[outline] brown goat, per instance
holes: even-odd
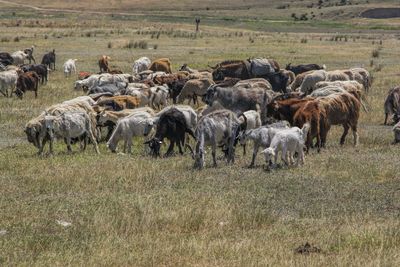
[[[140,106],[140,100],[139,98],[135,96],[131,96],[123,95],[124,96],[120,96],[106,97],[99,100],[95,103],[99,106],[108,107],[115,111],[119,111],[125,109],[132,109],[136,108]]]
[[[169,59],[167,58],[162,58],[160,59],[154,60],[151,64],[149,68],[149,70],[151,70],[155,72],[158,71],[162,71],[166,73],[172,73],[171,68],[171,63]]]
[[[112,59],[108,56],[104,55],[99,59],[98,63],[100,70],[101,73],[105,72],[109,72],[110,71],[108,63],[109,59],[110,60]]]
[[[38,86],[40,78],[35,71],[29,71],[25,73],[20,73],[17,80],[16,89],[15,93],[18,97],[22,99],[23,95],[26,91],[34,91],[36,99],[37,97]]]
[[[354,139],[354,145],[357,146],[359,137],[358,136],[357,130],[361,104],[354,96],[348,93],[339,93],[337,94],[333,94],[325,97],[317,98],[321,108],[326,112],[326,129],[321,135],[321,142],[325,143],[327,133],[332,125],[342,125],[344,129],[343,133],[340,140],[340,144],[343,145],[345,141],[346,136],[348,132],[349,128],[351,128],[353,133]]]

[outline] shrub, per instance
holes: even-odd
[[[378,58],[380,54],[380,53],[379,49],[373,49],[372,52],[372,57],[374,58]]]

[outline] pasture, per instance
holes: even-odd
[[[400,147],[392,145],[393,135],[390,126],[383,126],[383,104],[387,91],[400,83],[398,56],[400,52],[398,36],[391,32],[352,32],[346,27],[344,33],[298,32],[272,32],[252,31],[253,27],[233,28],[218,23],[203,25],[199,34],[193,33],[194,25],[184,23],[145,21],[120,17],[116,18],[76,15],[33,13],[26,11],[1,20],[0,50],[10,52],[36,45],[34,56],[38,62],[44,53],[55,49],[57,54],[56,71],[51,73],[48,84],[40,87],[37,100],[30,91],[21,99],[0,97],[0,265],[42,266],[46,265],[189,266],[267,266],[321,266],[332,265],[349,266],[398,266],[400,262],[400,192],[398,167]],[[374,82],[367,98],[371,109],[370,113],[362,112],[359,126],[360,145],[354,149],[350,135],[343,147],[338,144],[343,128],[334,126],[328,137],[327,148],[318,153],[312,150],[306,157],[306,164],[298,168],[284,168],[266,172],[260,155],[254,169],[245,168],[252,156],[248,153],[245,158],[237,148],[235,165],[228,165],[220,160],[217,168],[211,168],[211,152],[206,153],[206,168],[200,172],[192,169],[193,161],[189,155],[155,159],[145,155],[141,138],[135,139],[132,155],[112,154],[102,142],[97,156],[91,146],[82,154],[75,144],[73,154],[67,154],[63,142],[56,143],[54,156],[37,157],[37,148],[27,142],[23,130],[27,121],[41,113],[47,106],[85,94],[72,89],[76,77],[64,78],[61,65],[69,58],[77,58],[78,71],[98,72],[97,60],[102,54],[112,56],[110,64],[130,73],[133,61],[141,56],[170,58],[175,72],[184,62],[195,68],[203,68],[226,59],[243,59],[254,56],[273,58],[284,67],[288,63],[313,63],[326,64],[329,70],[362,66],[373,72]],[[307,242],[319,248],[320,252],[307,255],[295,253],[295,249]],[[134,48],[135,42],[146,41],[146,49]],[[57,220],[71,222],[71,226],[58,225]]]

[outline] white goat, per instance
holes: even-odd
[[[128,152],[129,154],[131,153],[132,139],[133,136],[145,136],[145,129],[147,125],[149,120],[153,117],[147,112],[137,112],[119,120],[118,121],[115,129],[111,136],[111,137],[107,143],[107,147],[113,152],[116,152],[119,140],[124,139],[124,153]]]
[[[68,151],[71,152],[71,139],[74,138],[84,137],[84,146],[80,148],[83,150],[86,148],[86,138],[89,138],[93,145],[97,154],[100,154],[98,147],[96,139],[94,135],[95,130],[93,126],[90,118],[88,114],[84,112],[67,112],[57,116],[48,115],[44,117],[45,126],[48,134],[50,138],[50,153],[53,154],[53,142],[55,137],[64,138],[66,139],[67,147]]]
[[[228,152],[227,158],[228,162],[234,162],[234,143],[238,133],[243,126],[233,112],[225,109],[215,111],[205,116],[200,119],[195,130],[196,141],[197,140],[194,157],[195,161],[194,164],[194,168],[202,169],[205,164],[204,160],[205,150],[205,146],[212,146],[213,167],[217,165],[216,158],[216,150],[217,146],[223,146],[227,148]]]
[[[264,154],[266,163],[269,164],[271,158],[274,157],[274,163],[276,166],[278,157],[278,152],[281,151],[281,159],[288,167],[294,163],[293,156],[296,151],[298,153],[298,157],[296,163],[296,167],[300,161],[304,165],[304,154],[303,150],[305,145],[305,142],[310,126],[307,122],[302,129],[297,127],[293,127],[289,129],[282,130],[276,133],[272,139],[270,147],[262,151],[261,153]]]
[[[18,78],[18,74],[16,70],[7,70],[9,71],[4,71],[0,72],[0,93],[1,93],[5,96],[11,96],[12,93],[16,86],[16,85]],[[10,95],[8,92],[9,89],[11,89],[10,91]]]
[[[275,135],[278,132],[285,129],[289,129],[290,125],[287,121],[279,121],[281,122],[274,123],[267,126],[259,127],[255,129],[251,129],[244,132],[240,137],[240,142],[243,146],[249,140],[253,141],[253,153],[251,162],[249,167],[254,167],[255,162],[257,154],[258,154],[259,148],[266,149],[270,144],[272,139]]]
[[[76,69],[76,64],[77,59],[69,59],[63,64],[63,68],[65,77],[70,77],[72,73],[76,74],[77,70]]]
[[[142,57],[134,61],[132,69],[133,75],[138,75],[140,72],[148,70],[151,64],[151,60],[147,57]]]

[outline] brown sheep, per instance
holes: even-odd
[[[177,98],[177,103],[182,103],[186,98],[193,99],[195,103],[196,101],[197,103],[197,96],[201,96],[205,95],[207,90],[211,85],[216,84],[210,79],[200,79],[196,80],[194,79],[186,82]]]

